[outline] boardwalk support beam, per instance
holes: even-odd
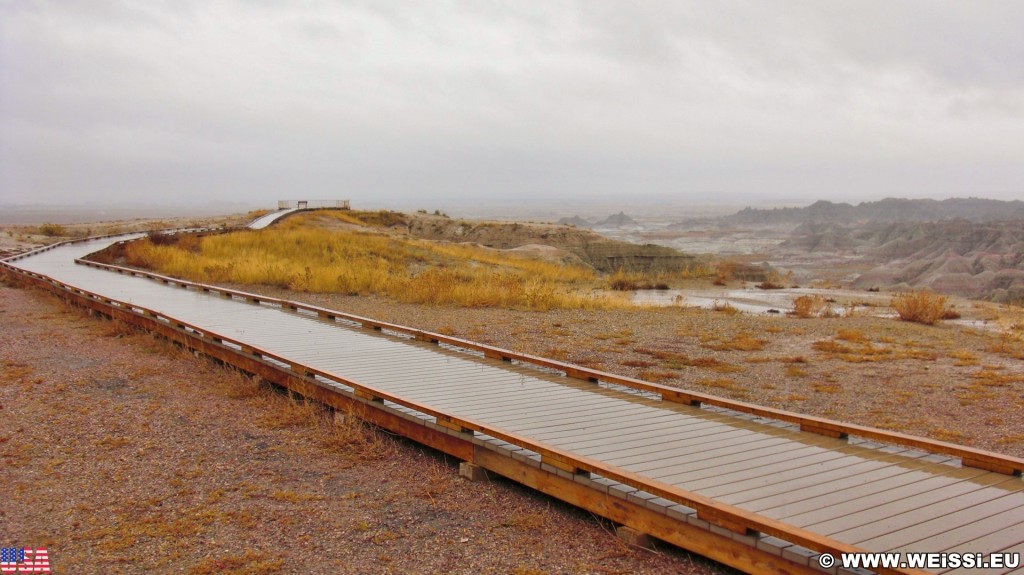
[[[638,530],[628,526],[623,525],[616,528],[615,534],[620,541],[628,546],[648,549],[652,547],[652,540],[650,536]]]
[[[473,482],[485,481],[488,479],[486,469],[473,463],[464,461],[459,464],[459,475]]]

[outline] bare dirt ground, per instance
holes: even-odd
[[[1020,338],[1021,322],[1009,335],[947,323],[928,326],[879,317],[794,318],[783,315],[749,314],[677,307],[542,312],[436,307],[394,303],[377,297],[301,293],[269,287],[233,286],[237,289],[306,302],[363,316],[482,342],[526,353],[559,359],[597,369],[783,409],[914,434],[1024,457],[1024,343]],[[1012,314],[1014,310],[984,306],[975,313]]]
[[[106,573],[268,574],[487,573],[539,574],[550,573],[674,573],[697,574],[730,573],[729,569],[672,549],[645,551],[626,548],[613,537],[609,526],[585,513],[500,479],[475,484],[457,477],[456,462],[418,446],[362,428],[330,426],[318,411],[258,387],[243,377],[116,323],[91,318],[44,293],[0,285],[0,471],[0,542],[4,545],[47,546],[55,572],[82,575]]]

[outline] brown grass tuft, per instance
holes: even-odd
[[[756,338],[747,333],[740,333],[733,336],[733,338],[727,341],[721,341],[710,344],[704,344],[703,347],[718,351],[758,351],[763,350],[768,340]]]
[[[244,554],[205,558],[188,570],[189,575],[268,575],[282,572],[285,560],[279,559],[269,559],[265,552],[259,551],[247,550]]]
[[[677,374],[671,371],[655,370],[642,370],[638,375],[640,379],[654,383],[659,383],[674,378]]]
[[[862,331],[854,329],[840,329],[836,335],[836,339],[842,340],[855,343],[865,343],[869,341],[869,339]]]

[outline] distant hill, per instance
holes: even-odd
[[[604,220],[594,225],[595,228],[637,228],[641,227],[638,223],[629,216],[620,211],[618,214],[611,215]]]
[[[890,262],[860,276],[854,283],[855,287],[896,286],[930,287],[936,291],[1002,302],[1024,302],[1024,220],[991,222],[973,222],[961,219],[940,222],[894,224],[862,235],[862,241],[872,246],[869,251],[879,260]]]
[[[848,224],[878,222],[910,222],[933,221],[961,218],[976,222],[1004,220],[1024,217],[1024,200],[1007,201],[976,198],[953,198],[944,200],[887,198],[876,202],[866,202],[855,205],[821,200],[802,208],[755,209],[748,207],[732,215],[720,219],[721,223],[736,224],[798,224],[806,222],[828,222]]]
[[[557,223],[559,225],[569,225],[581,228],[589,228],[593,227],[593,223],[577,215],[570,218],[568,217],[564,217],[558,220]]]
[[[1024,302],[1024,219],[976,222],[963,218],[928,222],[873,223],[849,226],[833,223],[806,222],[797,227],[786,241],[779,244],[779,249],[816,254],[854,254],[866,261],[882,264],[859,276],[852,285],[859,288],[881,287],[891,289],[927,287],[939,292],[1002,302]]]
[[[418,214],[405,217],[404,225],[396,227],[415,237],[424,239],[478,244],[490,248],[506,250],[531,250],[536,252],[539,246],[553,248],[540,250],[549,257],[559,256],[564,261],[590,266],[598,271],[610,273],[619,270],[645,272],[675,272],[693,268],[697,262],[696,257],[665,246],[636,244],[607,238],[592,230],[581,227],[573,228],[558,225],[509,222],[459,220]]]

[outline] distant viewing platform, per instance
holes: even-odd
[[[350,204],[349,200],[278,200],[278,209],[314,209],[319,208],[350,209]]]

